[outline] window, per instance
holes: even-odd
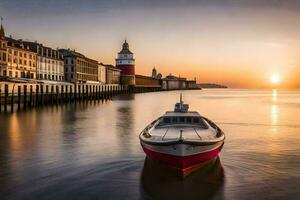
[[[65,59],[65,64],[68,64],[68,59]]]
[[[173,117],[173,123],[177,123],[178,122],[178,118],[177,117]]]
[[[185,119],[184,117],[179,117],[179,119],[180,123],[184,123]]]
[[[166,116],[163,120],[164,123],[171,123],[171,118],[167,117]]]
[[[27,58],[27,53],[24,53],[24,58]]]
[[[18,72],[15,72],[15,77],[18,78]]]
[[[187,123],[192,123],[192,118],[191,117],[187,117],[186,120]]]
[[[193,123],[199,123],[199,118],[197,117],[193,117]]]
[[[74,67],[72,66],[71,68],[71,72],[74,72]]]
[[[19,52],[19,57],[22,57],[22,52]]]
[[[29,59],[32,59],[32,54],[29,54]]]

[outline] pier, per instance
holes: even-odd
[[[35,84],[13,83],[0,83],[0,112],[10,112],[19,111],[25,109],[29,109],[34,107],[38,107],[48,105],[55,105],[67,103],[84,101],[97,100],[105,100],[110,99],[114,96],[131,92],[134,92],[135,90],[125,85],[111,84],[102,85],[98,84],[63,84],[59,85],[51,84]]]

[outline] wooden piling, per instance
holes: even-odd
[[[46,90],[45,99],[45,103],[48,104],[49,102],[49,85],[46,85]]]
[[[51,89],[50,94],[50,100],[52,106],[54,102],[53,101],[54,87],[55,86],[51,85],[51,87],[50,91]]]
[[[92,99],[95,100],[95,85],[93,85],[92,88]]]
[[[101,85],[99,85],[98,88],[98,98],[100,101],[101,97]]]
[[[77,99],[77,85],[75,83],[74,88],[74,93],[72,101],[76,101]]]
[[[8,84],[5,84],[5,89],[4,93],[5,91],[4,102],[4,111],[7,112],[8,97]]]
[[[34,106],[33,99],[33,85],[30,85],[30,91],[29,98],[29,102],[28,102],[30,109],[32,106],[33,104]],[[27,92],[27,86],[26,88],[26,94]]]
[[[40,85],[40,95],[41,93],[40,97],[41,95],[40,100],[40,105],[44,105],[44,85]]]
[[[36,107],[39,106],[39,85],[36,85],[36,93],[35,97],[36,95],[35,99],[35,103]]]
[[[69,88],[67,84],[65,87],[66,91],[65,89],[65,102],[67,102],[68,104],[69,100],[69,91],[68,90]]]
[[[78,85],[78,100],[81,101],[81,85]]]
[[[103,98],[105,101],[107,97],[106,94],[106,85],[104,85],[103,96],[104,96]]]
[[[59,102],[59,87],[57,84],[55,92],[55,96],[56,104],[60,103]]]
[[[61,96],[60,100],[61,98],[60,102],[64,102],[64,95],[65,95],[64,91],[64,87],[62,84],[61,87],[60,98]]]
[[[103,99],[103,85],[101,85],[100,88],[100,97],[102,101]]]
[[[15,111],[14,110],[14,86],[15,86],[14,84],[12,89],[11,96],[11,112]]]
[[[89,85],[89,98],[87,99],[91,100],[92,98],[91,99],[92,95],[92,87],[93,86]]]
[[[18,98],[17,102],[18,108],[17,108],[19,112],[21,108],[20,104],[21,106],[21,87],[19,84],[18,89]]]
[[[85,100],[89,99],[88,98],[88,87],[89,89],[88,85],[86,85],[85,92]]]

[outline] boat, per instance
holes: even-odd
[[[214,122],[194,111],[189,111],[189,105],[184,103],[182,99],[182,94],[180,94],[180,102],[175,104],[175,108],[174,111],[168,111],[162,116],[152,122],[140,133],[139,137],[141,145],[146,155],[151,159],[156,160],[160,163],[181,173],[181,175],[185,176],[200,168],[209,162],[216,159],[221,151],[225,140],[225,134]]]

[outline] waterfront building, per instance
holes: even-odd
[[[135,78],[136,83],[135,87],[144,87],[161,88],[161,80],[151,77],[148,76],[138,75],[136,73]]]
[[[123,44],[122,49],[118,54],[117,58],[116,59],[116,67],[121,70],[121,83],[125,85],[135,85],[135,60],[133,54],[129,49],[129,45],[126,40],[125,41]]]
[[[155,67],[153,67],[152,72],[152,78],[156,78],[157,76],[157,71]]]
[[[192,80],[187,80],[186,83],[186,87],[189,89],[199,89],[198,85],[197,84],[196,79]]]
[[[187,79],[185,78],[177,77],[171,74],[162,79],[162,89],[167,90],[186,89],[187,89]]]
[[[24,44],[28,45],[31,51],[33,51],[38,54],[37,55],[37,74],[36,78],[40,80],[59,81],[64,81],[64,62],[62,52],[61,54],[58,50],[52,49],[53,48],[43,46],[43,45],[36,42],[24,42]]]
[[[5,37],[5,31],[1,22],[0,33],[0,46],[1,44],[0,51],[0,76],[7,78],[7,77],[17,79],[21,78],[25,79],[35,79],[36,75],[36,53],[29,49],[28,45],[24,44],[22,40],[16,40],[11,37]]]
[[[63,53],[64,63],[64,69],[65,79],[67,82],[76,83],[98,83],[98,61],[89,58],[80,53],[76,52],[75,50],[65,49],[60,49],[59,52]]]
[[[31,51],[28,45],[26,44],[21,40],[16,40],[10,37],[6,37],[7,44],[6,53],[7,57],[6,62],[6,69],[3,70],[3,76],[16,79],[22,78],[23,79],[35,79],[36,77],[36,63],[37,55],[35,52]]]
[[[152,72],[152,78],[159,79],[163,78],[162,77],[162,74],[161,73],[157,73],[157,71],[155,67],[153,67]]]
[[[6,57],[7,53],[6,55],[7,49],[7,42],[5,38],[5,34],[4,29],[2,24],[1,22],[0,35],[0,81],[2,76],[3,77],[4,76],[3,72],[5,71],[7,67],[6,62]]]
[[[120,84],[121,74],[121,70],[112,65],[105,64],[101,63],[100,65],[104,66],[106,70],[106,84]]]
[[[98,63],[98,80],[101,84],[105,84],[107,82],[106,79],[106,68],[102,63]]]

